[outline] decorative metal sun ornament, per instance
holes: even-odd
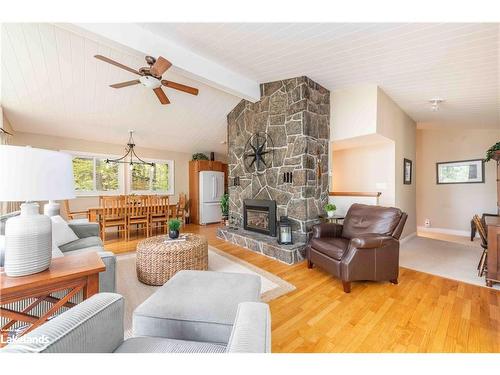
[[[263,174],[267,168],[272,167],[274,156],[274,144],[270,136],[264,132],[258,132],[251,136],[246,143],[243,156],[245,168],[247,172],[255,174]]]

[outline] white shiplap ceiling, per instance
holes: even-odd
[[[498,24],[300,24],[222,24],[212,23],[172,24],[139,24],[145,29],[213,61],[258,83],[305,75],[331,90],[359,84],[377,84],[417,122],[434,123],[458,123],[481,127],[499,127],[500,96],[499,91],[499,47],[500,29]],[[209,151],[224,152],[225,146],[220,143],[226,136],[226,114],[241,100],[235,96],[180,75],[175,66],[165,76],[172,80],[200,88],[198,97],[166,89],[172,104],[162,107],[152,92],[140,85],[116,90],[109,88],[109,84],[134,79],[133,75],[92,58],[96,54],[102,54],[134,68],[145,65],[143,54],[104,39],[52,24],[2,24],[2,107],[15,130],[114,143],[123,143],[128,129],[136,129],[136,141],[140,146],[186,152]],[[426,100],[438,96],[445,99],[440,111],[432,112]]]
[[[285,23],[277,24],[157,24],[140,24],[148,30],[164,36],[259,82],[265,82],[302,75],[306,75],[331,90],[358,84],[377,84],[417,122],[464,122],[474,126],[499,126],[499,39],[500,31],[499,24],[475,23],[460,24],[456,23],[369,24],[365,23],[324,24]],[[431,112],[427,100],[435,97],[446,99],[439,112]]]
[[[225,153],[225,146],[220,142],[226,139],[226,115],[241,99],[169,71],[163,78],[200,88],[199,96],[193,96],[170,89],[164,89],[171,102],[168,106],[160,105],[153,91],[140,85],[118,89],[109,88],[109,84],[136,79],[134,75],[93,58],[94,54],[102,54],[133,68],[145,66],[144,56],[117,49],[104,42],[97,42],[52,24],[4,24],[2,28],[2,106],[7,117],[16,131],[35,133],[114,143],[126,143],[128,129],[134,129],[137,146],[185,152],[212,151]]]

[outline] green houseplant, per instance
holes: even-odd
[[[492,146],[488,149],[486,153],[486,158],[483,160],[486,162],[490,161],[493,157],[496,151],[500,151],[500,142],[498,142]]]
[[[169,232],[169,236],[171,239],[175,239],[179,237],[179,230],[181,225],[181,221],[177,219],[172,219],[168,221]]]
[[[336,206],[333,204],[330,203],[326,204],[324,208],[327,213],[327,216],[331,218],[332,217],[334,216],[334,213],[336,209]]]
[[[220,200],[220,204],[222,213],[222,218],[227,226],[228,222],[229,210],[229,194],[225,193],[226,194],[223,194]]]
[[[196,153],[192,155],[192,160],[209,160],[208,156],[202,153]]]

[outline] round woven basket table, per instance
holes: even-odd
[[[168,235],[164,235],[147,238],[139,242],[137,246],[136,259],[136,268],[138,280],[149,285],[162,285],[180,270],[208,270],[208,244],[207,239],[203,236],[192,234],[187,234],[186,241],[181,241],[167,242]]]

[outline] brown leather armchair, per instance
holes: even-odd
[[[363,280],[388,281],[397,285],[399,270],[399,240],[407,218],[407,214],[396,208],[357,204],[353,204],[347,212],[343,225],[326,223],[319,224],[312,227],[312,235],[306,248],[306,256],[309,269],[315,264],[326,270],[342,280],[344,292],[349,293],[351,289],[351,282]]]

